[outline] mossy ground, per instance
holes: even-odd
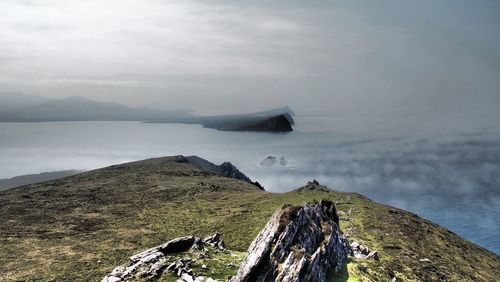
[[[202,237],[217,232],[221,233],[228,249],[243,253],[275,210],[286,203],[295,205],[326,199],[336,202],[337,210],[344,212],[341,228],[357,241],[380,252],[380,261],[364,261],[352,259],[343,272],[331,277],[332,281],[389,281],[393,276],[405,281],[493,281],[500,276],[500,260],[498,256],[459,237],[451,232],[413,214],[376,203],[358,194],[334,192],[327,189],[302,189],[282,194],[263,192],[251,185],[237,180],[212,176],[171,157],[115,166],[62,179],[6,191],[0,194],[0,280],[83,281],[98,281],[114,267],[125,263],[131,255],[179,236],[193,235]],[[220,257],[221,265],[227,258]],[[427,257],[431,262],[420,262]],[[237,271],[225,268],[219,271]]]

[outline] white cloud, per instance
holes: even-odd
[[[285,62],[273,58],[256,55],[251,52],[260,49],[278,51],[283,48],[288,48],[286,38],[273,38],[277,32],[300,32],[300,26],[284,19],[267,18],[256,11],[241,11],[229,6],[214,6],[188,1],[140,1],[136,0],[114,1],[83,1],[71,0],[66,2],[56,1],[46,1],[44,6],[35,6],[22,2],[1,2],[0,36],[3,43],[0,50],[4,56],[22,56],[28,58],[22,63],[11,64],[9,68],[20,71],[27,67],[36,68],[41,76],[61,76],[110,75],[124,69],[131,69],[141,72],[149,73],[177,74],[181,73],[192,74],[254,74],[269,75],[286,73],[291,67]]]

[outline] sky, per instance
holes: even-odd
[[[115,101],[131,106],[152,106],[165,109],[192,108],[201,113],[239,112],[290,105],[296,112],[304,114],[373,113],[402,113],[489,114],[497,117],[500,103],[500,2],[495,0],[389,1],[281,1],[97,0],[1,0],[0,5],[0,92],[20,92],[56,98],[79,95],[102,101]]]

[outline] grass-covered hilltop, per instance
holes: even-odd
[[[349,257],[347,266],[340,273],[328,275],[329,281],[458,281],[494,281],[500,277],[500,257],[427,220],[405,211],[376,203],[359,194],[337,192],[320,185],[309,185],[288,193],[272,193],[261,190],[256,185],[237,179],[220,176],[200,170],[181,156],[152,159],[117,165],[47,182],[29,185],[0,192],[0,281],[99,281],[116,266],[125,264],[132,255],[179,237],[191,235],[202,238],[218,232],[224,241],[227,252],[213,251],[211,256],[199,258],[188,252],[180,255],[194,260],[193,269],[225,282],[229,275],[235,275],[248,247],[276,210],[285,204],[300,205],[328,200],[334,202],[340,219],[340,228],[348,238],[378,252],[378,260]],[[177,277],[167,273],[159,279],[163,281],[175,281]]]

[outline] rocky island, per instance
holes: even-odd
[[[337,192],[314,181],[289,193],[269,193],[243,178],[234,166],[224,165],[218,166],[199,158],[174,156],[116,165],[59,179],[15,188],[0,192],[0,256],[0,281],[48,280],[57,281],[133,281],[137,280],[182,281],[482,281],[493,281],[500,276],[500,257],[462,238],[446,229],[406,211],[376,203],[359,194]]]
[[[293,117],[295,114],[293,110],[289,107],[283,107],[264,111],[244,114],[215,116],[196,116],[181,118],[174,118],[150,121],[150,122],[169,123],[200,124],[207,128],[211,128],[226,131],[244,131],[267,132],[291,132],[295,123]]]

